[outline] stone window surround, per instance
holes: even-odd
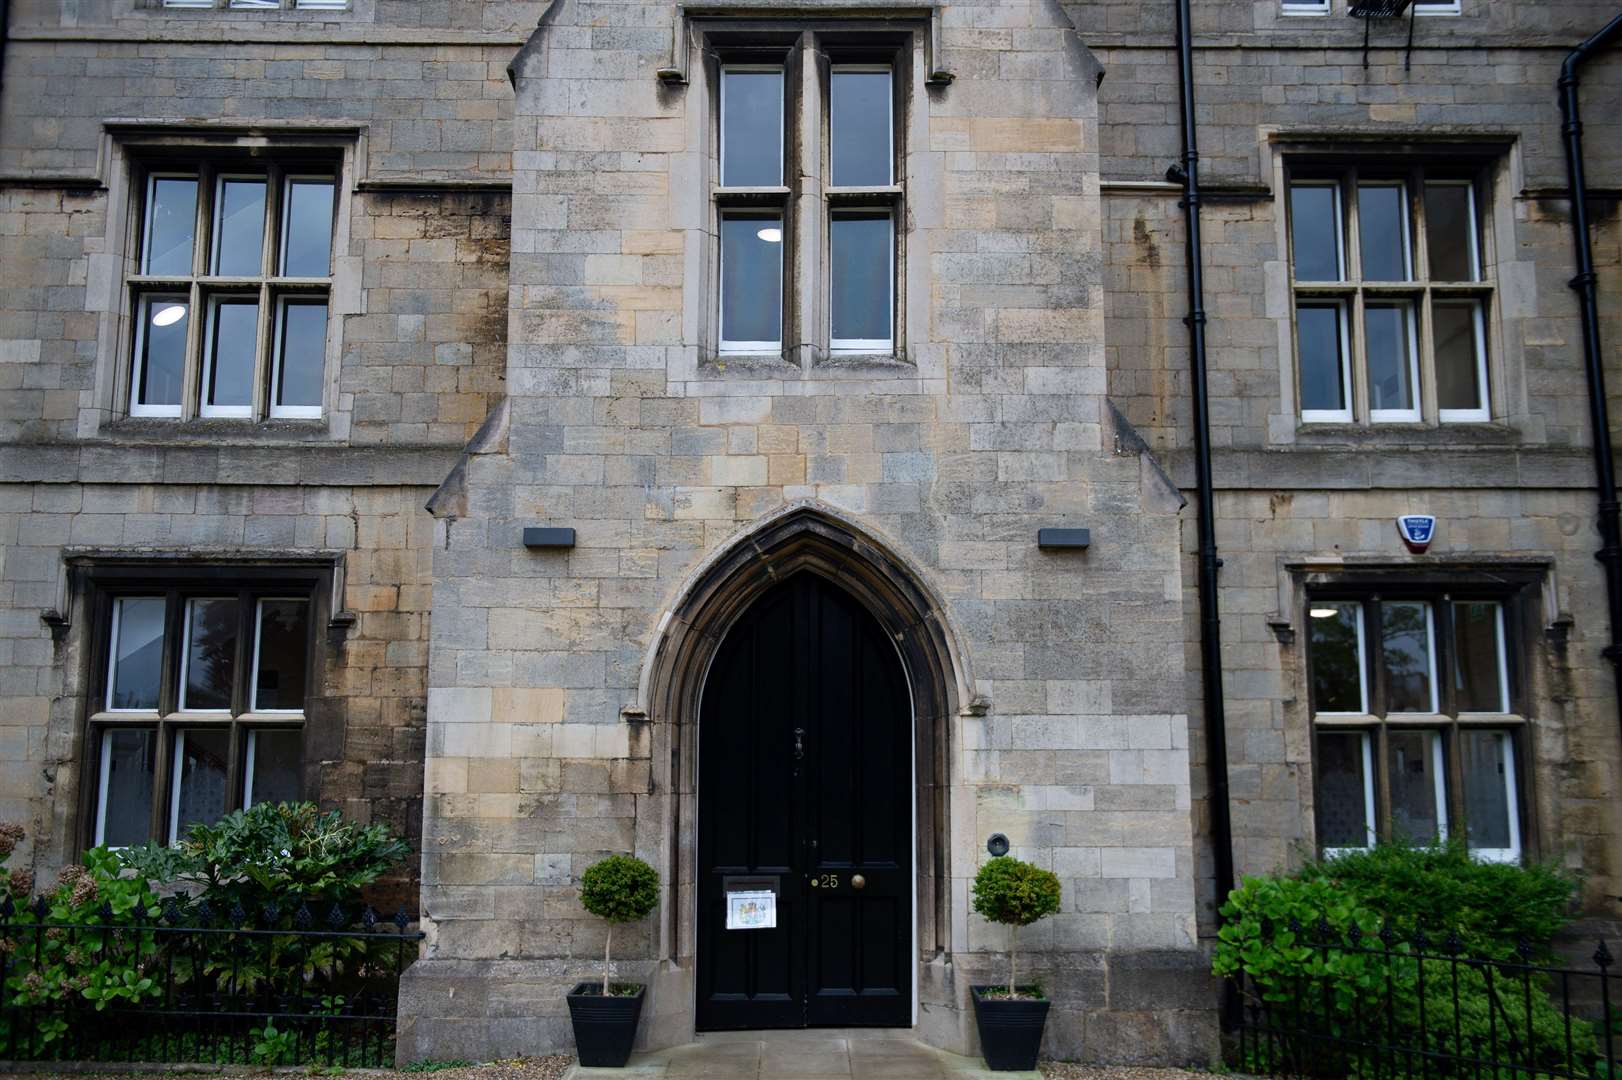
[[[931,25],[923,18],[830,18],[811,11],[792,11],[777,17],[709,19],[687,16],[694,28],[691,46],[696,55],[678,82],[692,81],[686,93],[701,95],[703,131],[693,132],[704,168],[703,290],[688,290],[684,322],[698,327],[699,367],[705,374],[795,379],[824,374],[847,377],[857,368],[865,375],[917,375],[909,356],[907,326],[926,308],[927,266],[909,266],[906,192],[911,154],[925,146],[920,107]],[[832,355],[830,348],[827,229],[831,207],[873,207],[877,198],[893,212],[893,340],[891,352],[881,355]],[[719,223],[722,210],[780,207],[784,210],[783,351],[779,357],[725,354],[719,349]],[[830,67],[845,58],[872,61],[880,53],[893,70],[895,185],[859,195],[830,190],[823,182],[827,167],[827,108]],[[785,186],[781,189],[727,189],[719,187],[719,72],[729,57],[757,58],[766,50],[783,57],[785,77]]]
[[[319,697],[326,672],[339,661],[332,631],[344,627],[346,613],[333,613],[331,597],[343,593],[342,555],[255,559],[252,554],[177,556],[128,556],[99,553],[68,555],[66,586],[72,597],[68,606],[84,629],[73,637],[80,656],[70,670],[75,677],[63,693],[79,697],[82,718],[77,726],[73,759],[80,763],[76,827],[69,832],[86,848],[96,843],[101,735],[108,730],[121,728],[158,730],[158,757],[151,812],[155,838],[166,838],[174,733],[187,728],[217,728],[232,733],[227,809],[242,806],[242,774],[246,731],[261,728],[294,729],[304,733],[305,797],[315,795],[308,782],[309,764],[322,756],[318,742],[331,724]],[[303,713],[241,713],[225,717],[171,712],[109,713],[98,706],[105,700],[112,599],[135,592],[192,595],[244,592],[259,596],[307,597],[310,602],[308,628],[310,643],[306,701]],[[172,683],[170,634],[183,616],[171,607],[165,642],[165,682]]]
[[[1311,16],[1326,16],[1331,14],[1336,0],[1280,0],[1279,15],[1286,17]],[[1462,15],[1462,0],[1414,0],[1412,7],[1413,14],[1422,17]]]
[[[1525,186],[1518,135],[1487,130],[1471,136],[1431,130],[1325,132],[1264,127],[1260,132],[1260,148],[1271,182],[1277,257],[1266,264],[1265,314],[1277,327],[1277,353],[1280,396],[1267,418],[1269,445],[1341,445],[1348,441],[1455,447],[1468,445],[1543,442],[1541,427],[1528,414],[1521,334],[1514,332],[1517,321],[1536,308],[1535,268],[1502,239],[1515,235],[1515,196]],[[1490,287],[1491,297],[1484,314],[1490,420],[1442,423],[1436,415],[1433,379],[1428,361],[1422,362],[1421,421],[1371,423],[1362,398],[1354,393],[1354,420],[1348,423],[1303,422],[1298,406],[1298,383],[1288,208],[1290,171],[1302,162],[1320,169],[1358,165],[1372,169],[1435,166],[1474,170],[1483,287]],[[1367,377],[1354,366],[1352,377],[1358,384]],[[1416,280],[1409,292],[1422,293],[1423,285]],[[1419,327],[1423,339],[1429,327]]]
[[[157,122],[110,120],[105,123],[99,173],[106,178],[106,232],[99,252],[91,254],[86,291],[86,309],[99,317],[96,377],[90,405],[79,408],[79,437],[111,436],[158,439],[170,444],[198,441],[212,446],[228,442],[342,441],[348,437],[352,408],[350,397],[337,390],[344,315],[360,313],[361,261],[348,255],[352,199],[365,157],[365,130],[352,125],[223,124],[208,122]],[[181,419],[129,416],[136,292],[126,280],[135,273],[141,237],[141,186],[147,169],[161,170],[165,161],[193,162],[206,157],[242,159],[250,156],[266,162],[320,158],[334,162],[336,208],[332,241],[333,267],[328,288],[328,326],[322,414],[319,419],[223,419],[198,416],[193,386]]]

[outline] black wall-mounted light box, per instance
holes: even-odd
[[[1045,550],[1084,550],[1090,547],[1090,528],[1041,528],[1038,533],[1038,547]]]
[[[554,527],[524,527],[522,536],[524,547],[531,549],[548,549],[571,548],[575,545],[575,532],[574,528]]]

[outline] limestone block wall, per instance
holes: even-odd
[[[685,717],[649,695],[650,665],[694,576],[792,509],[817,516],[903,564],[950,634],[951,706],[945,717],[939,920],[923,898],[918,1034],[945,1047],[973,1047],[966,988],[1003,970],[1003,936],[968,915],[968,887],[992,830],[1064,879],[1065,911],[1026,936],[1034,971],[1056,997],[1051,1049],[1064,1057],[1190,1059],[1205,1054],[1210,1001],[1195,947],[1177,493],[1107,406],[1094,67],[1057,4],[1016,0],[944,6],[939,60],[957,76],[950,86],[925,86],[928,23],[914,26],[905,136],[905,352],[890,361],[836,361],[800,345],[785,362],[718,362],[705,334],[714,300],[713,90],[691,26],[687,85],[661,86],[677,6],[559,2],[515,63],[513,252],[507,412],[438,495],[424,845],[425,954],[406,981],[400,1054],[479,1057],[569,1044],[562,992],[596,965],[604,929],[578,907],[575,887],[584,868],[607,852],[631,849],[660,868],[667,885],[659,914],[615,942],[621,971],[651,984],[642,1041],[657,1046],[690,1037],[694,983],[691,809],[703,809],[676,753]],[[1037,527],[1089,525],[1094,548],[1076,557],[1037,551]],[[519,531],[532,523],[573,526],[577,545],[567,552],[524,551]],[[806,127],[809,212],[818,212],[819,131]],[[816,261],[803,253],[796,286],[814,301]],[[783,17],[789,6],[761,2],[743,15]],[[835,5],[794,6],[801,21]]]

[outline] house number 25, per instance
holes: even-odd
[[[819,876],[814,875],[811,880],[811,887],[835,888],[839,888],[839,879],[838,875],[832,874],[824,874]]]

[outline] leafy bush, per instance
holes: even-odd
[[[991,858],[980,868],[973,885],[973,910],[990,921],[1010,926],[1009,971],[1009,997],[1017,996],[1017,928],[1031,924],[1059,909],[1061,894],[1060,880],[1052,872],[1007,856]]]
[[[641,859],[627,855],[612,855],[592,865],[582,876],[580,899],[586,911],[609,922],[605,951],[602,992],[605,997],[610,993],[610,976],[612,931],[615,924],[639,920],[651,912],[658,903],[659,875],[653,868]]]
[[[1288,1025],[1298,1036],[1278,1039],[1284,1070],[1311,1074],[1321,1069],[1325,1055],[1343,1056],[1345,1045],[1420,1045],[1422,1032],[1444,1038],[1456,1054],[1472,1055],[1494,1045],[1534,1072],[1573,1066],[1582,1070],[1598,1051],[1592,1025],[1573,1017],[1568,1061],[1566,1016],[1550,1002],[1546,977],[1525,967],[1527,956],[1548,955],[1552,936],[1565,922],[1572,884],[1549,868],[1477,863],[1458,847],[1433,850],[1394,846],[1313,864],[1291,877],[1251,877],[1229,895],[1213,959],[1214,973],[1240,981],[1251,1005],[1291,1017]],[[1321,1045],[1324,1035],[1344,1041]]]
[[[16,901],[26,900],[33,891],[33,876],[20,868],[13,868],[0,875],[0,899],[9,896]],[[0,821],[0,870],[4,870],[6,862],[26,835],[22,826],[14,823]]]

